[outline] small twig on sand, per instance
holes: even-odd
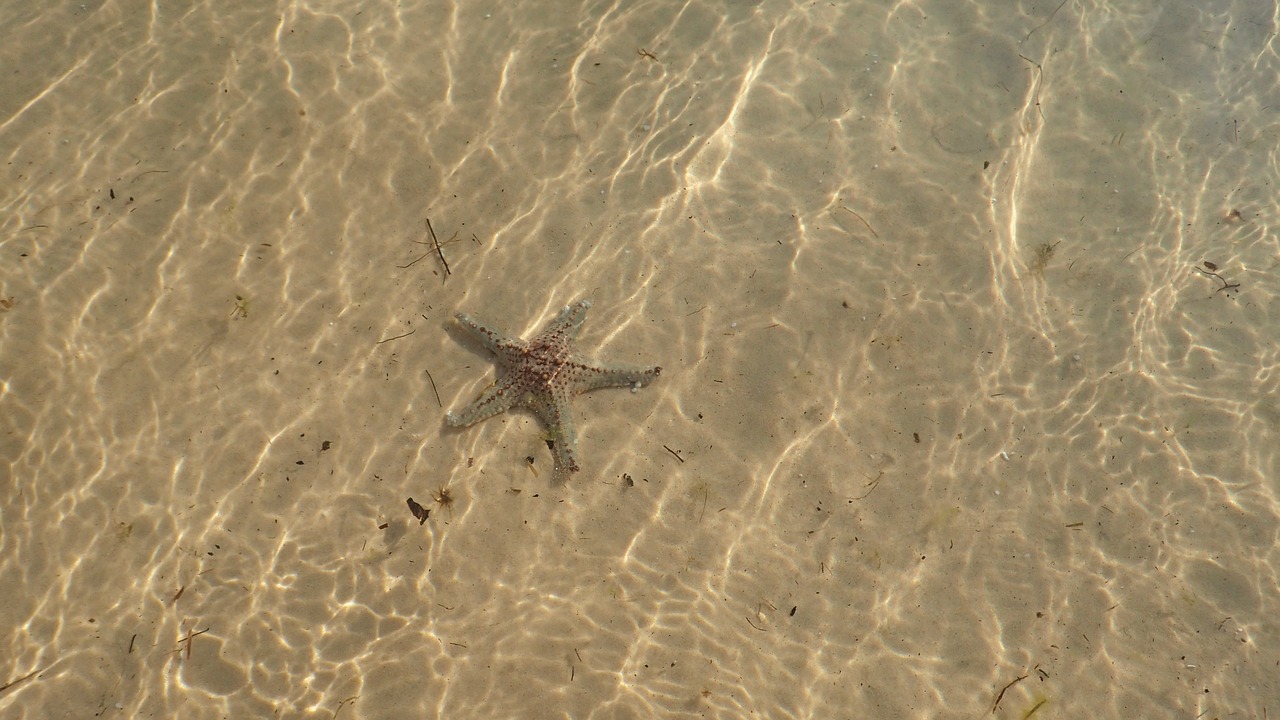
[[[444,256],[439,242],[428,217],[425,221],[428,230],[432,238],[435,249],[444,269],[446,277],[450,275],[451,273],[449,266]]]

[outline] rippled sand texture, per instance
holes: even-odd
[[[920,718],[1279,717],[1280,294],[1277,290],[1277,21],[1265,3],[877,3],[697,2],[687,3],[0,3],[0,579],[0,713],[6,718]],[[581,297],[594,303],[580,346],[621,363],[661,364],[662,379],[642,393],[600,390],[575,402],[582,473],[556,487],[543,429],[530,414],[510,413],[460,431],[442,421],[492,381],[491,361],[450,319],[459,310],[526,333]],[[405,499],[432,511],[420,525]]]

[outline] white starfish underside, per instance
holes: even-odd
[[[502,333],[464,313],[457,313],[458,322],[494,354],[502,371],[494,383],[465,408],[447,415],[447,423],[453,427],[469,426],[518,405],[529,407],[547,427],[552,443],[557,473],[564,477],[579,470],[575,429],[571,413],[570,401],[573,395],[603,387],[640,387],[656,378],[662,372],[660,367],[621,366],[606,364],[584,357],[576,351],[574,341],[591,303],[584,299],[563,309],[543,330],[527,340]]]

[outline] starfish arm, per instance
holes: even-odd
[[[536,335],[526,345],[530,347],[552,348],[562,352],[566,351],[576,337],[581,326],[585,320],[586,314],[591,305],[589,300],[585,299],[565,307]]]
[[[661,367],[598,365],[583,362],[579,375],[574,382],[576,392],[584,392],[605,387],[623,387],[640,388],[653,382],[660,375]]]
[[[480,341],[485,348],[499,357],[504,357],[504,348],[518,347],[523,348],[526,344],[524,340],[507,336],[493,329],[480,320],[466,313],[459,312],[455,316],[463,328]]]
[[[572,418],[569,401],[570,393],[563,390],[552,390],[548,393],[534,393],[531,404],[532,408],[545,424],[552,443],[556,472],[564,477],[581,469],[578,460],[576,428]]]
[[[458,412],[449,412],[445,420],[449,426],[456,427],[468,426],[493,416],[520,403],[526,393],[513,377],[504,377],[491,386],[472,402]]]
[[[580,328],[584,322],[588,310],[592,304],[589,300],[584,299],[563,308],[549,327],[562,330],[568,339],[572,340],[576,337]]]

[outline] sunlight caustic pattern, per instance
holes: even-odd
[[[360,718],[445,717],[1274,717],[1280,712],[1276,679],[1280,434],[1275,145],[1267,108],[1280,107],[1274,9],[1236,2],[1191,7],[1136,4],[605,2],[195,4],[1,4],[0,145],[0,567],[0,713],[7,717]],[[546,318],[581,297],[594,303],[580,342],[621,363],[662,365],[662,381],[638,396],[590,392],[578,398],[582,471],[556,485],[545,435],[532,415],[506,412],[463,433],[447,428],[448,399],[466,396],[489,364],[460,343],[454,313],[484,307],[514,318]]]

